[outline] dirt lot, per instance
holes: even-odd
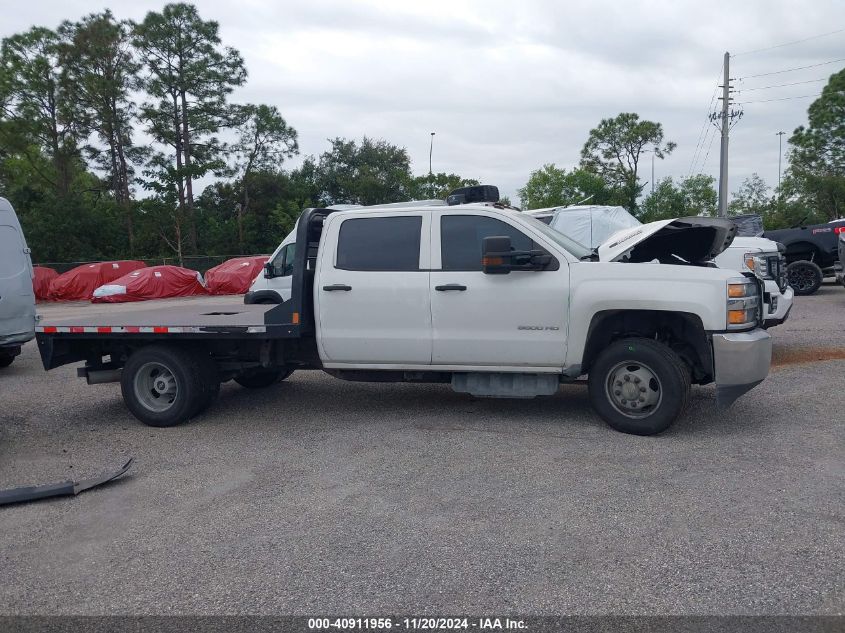
[[[33,343],[0,378],[0,488],[86,476],[136,457],[130,477],[79,496],[0,509],[0,614],[239,613],[296,614],[455,613],[594,614],[842,614],[845,603],[845,289],[828,284],[815,296],[797,299],[790,321],[775,330],[775,366],[769,378],[725,412],[715,410],[712,387],[695,388],[689,414],[666,434],[650,439],[612,432],[590,409],[584,387],[564,387],[555,397],[531,400],[476,400],[443,386],[345,383],[316,372],[301,372],[267,391],[249,391],[227,383],[216,406],[192,423],[171,429],[145,428],[126,412],[116,385],[86,386],[71,366],[44,373]],[[93,307],[44,306],[47,317]]]

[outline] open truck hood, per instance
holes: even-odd
[[[616,232],[598,247],[599,260],[604,262],[619,261],[638,263],[656,261],[669,264],[678,263],[700,264],[711,260],[731,245],[736,234],[737,227],[731,220],[724,218],[698,217],[688,217],[654,222]]]

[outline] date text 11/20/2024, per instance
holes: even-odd
[[[528,628],[526,622],[520,619],[493,617],[465,618],[417,617],[402,618],[380,617],[341,617],[337,618],[308,618],[308,630],[358,630],[381,631],[396,629],[401,630],[523,630]]]

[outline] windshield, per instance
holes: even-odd
[[[591,250],[580,243],[557,231],[552,229],[541,221],[527,214],[521,214],[522,219],[549,239],[579,259],[589,256],[591,254]]]
[[[619,206],[592,206],[583,208],[575,207],[569,207],[556,212],[551,223],[552,228],[591,248],[597,248],[615,233],[621,230],[639,226],[641,223],[625,209]]]

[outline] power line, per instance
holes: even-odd
[[[723,71],[723,65],[722,65],[716,78],[715,82],[715,86],[709,103],[707,109],[705,120],[699,133],[696,145],[690,166],[688,172],[688,176],[692,175],[695,165],[703,150],[703,146],[706,141],[706,137],[709,130],[708,128],[709,116],[711,110],[718,91],[719,86],[718,83]]]
[[[731,56],[736,57],[775,49],[789,46],[820,38],[839,33],[845,32],[845,28],[820,34],[797,40],[787,42],[773,46],[746,51]]]
[[[696,145],[688,173],[688,175],[691,175],[698,160],[701,156],[706,139],[709,132],[708,124],[709,122],[708,118],[706,118],[699,133]],[[718,86],[715,87],[708,108],[708,116],[714,102],[716,94],[718,90]]]
[[[763,103],[777,101],[781,101],[797,99],[815,97],[819,96],[823,93],[817,93],[813,94],[804,95],[796,96],[761,100],[740,102],[736,103],[739,105],[757,103]]]
[[[737,93],[766,89],[784,87],[805,84],[819,82],[824,81],[828,81],[828,78],[821,78],[819,79],[815,79],[803,81],[788,83],[766,86],[747,88],[737,91]]]
[[[707,160],[709,157],[710,151],[712,147],[714,140],[716,136],[716,129],[714,126],[709,146],[706,154],[702,163],[702,169],[705,169],[707,164]]]
[[[741,81],[747,79],[785,73],[800,70],[822,66],[844,61],[845,61],[845,58],[841,58],[815,64],[804,66],[791,68],[772,72],[752,75],[748,75],[743,77],[737,78],[737,81]]]

